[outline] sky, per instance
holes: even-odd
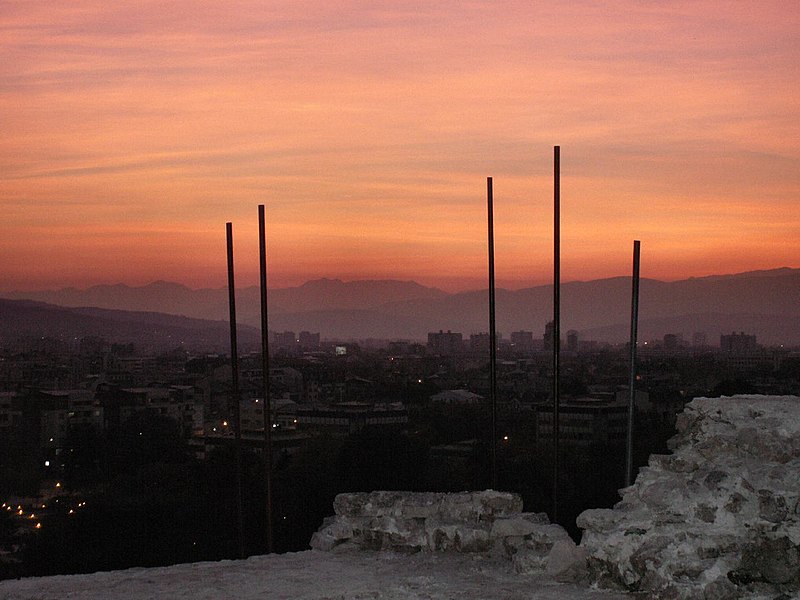
[[[576,0],[572,2],[446,0],[428,1],[114,0],[0,0],[0,292],[170,280],[196,288],[226,286],[225,222],[233,223],[237,285],[258,284],[258,204],[265,204],[269,285],[282,288],[320,277],[351,279],[410,279],[451,291],[487,287],[486,177],[493,177],[497,285],[516,289],[553,279],[553,146],[561,146],[561,280],[585,280],[630,274],[633,239],[642,240],[642,276],[665,280],[800,265],[800,6],[784,0]]]

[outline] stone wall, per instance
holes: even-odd
[[[585,531],[580,546],[586,551],[592,579],[604,585],[644,592],[649,598],[704,599],[767,598],[800,598],[800,397],[737,396],[691,401],[677,420],[678,434],[669,442],[673,455],[652,455],[648,466],[640,470],[634,485],[621,490],[622,500],[612,509],[593,509],[580,514],[577,524]]]
[[[335,517],[328,518],[310,542],[312,548],[325,551],[352,548],[404,552],[467,552],[490,553],[510,559],[515,569],[520,573],[544,572],[561,581],[585,579],[585,557],[563,528],[549,523],[546,513],[522,513],[522,499],[516,494],[488,490],[479,492],[445,493],[374,492],[337,495],[334,504]]]

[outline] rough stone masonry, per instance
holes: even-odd
[[[447,493],[374,492],[337,495],[334,504],[335,516],[327,519],[311,539],[311,547],[318,550],[357,548],[371,550],[389,550],[406,553],[425,551],[440,551],[491,553],[511,559],[516,571],[522,573],[546,573],[559,581],[574,581],[586,578],[586,557],[570,538],[564,528],[549,523],[546,513],[523,513],[520,495],[488,490],[477,492]]]
[[[585,531],[580,546],[586,550],[591,577],[600,584],[643,593],[650,598],[725,600],[741,598],[800,598],[800,397],[751,396],[715,398],[698,398],[689,403],[678,419],[676,436],[670,440],[671,455],[651,455],[648,466],[641,469],[633,486],[621,490],[622,500],[612,509],[595,509],[582,512],[576,523]]]

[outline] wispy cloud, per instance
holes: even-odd
[[[4,133],[0,142],[0,207],[4,212],[0,252],[43,263],[37,282],[68,271],[77,281],[126,279],[133,270],[116,270],[75,240],[103,221],[115,232],[115,243],[141,278],[193,280],[219,277],[224,268],[209,269],[220,244],[214,223],[241,222],[244,249],[253,247],[249,223],[256,203],[269,203],[273,268],[295,278],[352,273],[434,277],[480,278],[483,265],[484,177],[497,178],[498,274],[541,280],[549,268],[547,253],[552,144],[563,145],[566,272],[573,277],[612,275],[627,269],[629,239],[647,234],[645,251],[656,276],[671,277],[794,263],[800,243],[786,216],[800,192],[800,108],[797,104],[800,13],[784,2],[743,3],[706,0],[677,2],[585,1],[554,4],[522,2],[292,2],[132,2],[5,0],[0,11],[0,112]],[[746,254],[724,252],[733,242],[720,233],[744,228],[753,236]],[[21,261],[3,261],[0,277],[21,282],[26,276]],[[671,260],[682,246],[695,246],[694,259]],[[167,252],[184,258],[171,262],[154,258]],[[256,260],[242,253],[251,273]]]

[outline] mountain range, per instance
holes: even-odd
[[[214,352],[228,352],[230,348],[230,331],[228,322],[204,320],[153,312],[140,312],[94,308],[75,308],[58,306],[29,300],[14,300],[0,299],[0,346],[20,340],[42,338],[54,338],[70,344],[85,337],[101,337],[112,343],[134,343],[141,351],[160,351],[183,347],[187,349]],[[260,331],[251,327],[241,326],[237,328],[241,346],[250,349],[260,348]]]
[[[425,339],[429,331],[450,330],[468,334],[488,331],[488,294],[486,290],[450,293],[409,281],[384,280],[348,281],[322,278],[293,288],[269,289],[268,300],[271,331],[320,331],[322,339]],[[800,269],[781,268],[772,270],[694,278],[672,282],[643,278],[640,283],[639,328],[641,340],[661,338],[665,333],[676,333],[689,340],[696,331],[705,333],[710,344],[716,344],[720,334],[738,331],[756,335],[759,343],[800,345]],[[171,324],[184,330],[201,327],[193,319],[205,320],[204,328],[218,328],[228,317],[228,288],[194,290],[179,284],[161,281],[138,287],[119,285],[4,294],[10,300],[30,300],[65,307],[179,315],[187,320]],[[629,335],[631,284],[629,276],[581,282],[568,282],[561,285],[562,331],[577,329],[581,338],[615,343],[625,341]],[[530,330],[539,338],[552,315],[553,291],[552,284],[517,290],[496,290],[497,328],[507,336],[513,331]],[[258,328],[260,324],[260,291],[256,286],[237,290],[237,323]],[[112,319],[110,313],[82,311],[82,315],[100,319]],[[132,322],[130,314],[117,322]]]

